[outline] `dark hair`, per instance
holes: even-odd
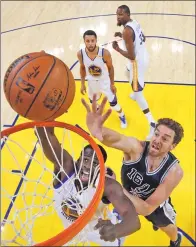
[[[97,40],[97,34],[92,30],[87,30],[83,35],[83,39],[85,39],[85,36],[88,35],[92,35],[96,37]]]
[[[168,118],[162,118],[157,121],[156,128],[160,125],[164,125],[171,129],[175,132],[174,140],[173,143],[178,144],[180,142],[184,135],[184,130],[182,126],[177,122],[172,119]]]
[[[103,156],[104,162],[106,162],[107,158],[107,153],[105,149],[100,145],[98,145],[100,149]],[[84,151],[89,148],[92,149],[93,149],[91,145],[88,145],[84,147]]]
[[[130,10],[128,6],[126,5],[122,5],[117,8],[119,8],[125,10],[123,11],[129,15],[130,15]]]

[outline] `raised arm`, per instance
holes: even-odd
[[[128,27],[127,26],[124,30],[122,35],[125,42],[126,47],[127,51],[122,50],[118,45],[117,41],[114,41],[113,44],[113,48],[122,55],[127,58],[131,60],[135,60],[134,43],[134,33],[132,29]]]
[[[103,115],[104,108],[107,101],[107,98],[105,97],[102,102],[98,110],[97,111],[96,100],[96,95],[93,96],[92,111],[91,109],[84,99],[82,99],[82,102],[85,107],[87,111],[86,120],[87,126],[92,135],[100,141],[105,145],[119,150],[123,151],[127,157],[127,159],[132,159],[130,158],[134,156],[141,153],[143,151],[143,147],[141,142],[135,138],[126,136],[119,133],[103,126],[104,123],[107,119],[111,113],[111,109],[107,110],[108,111],[104,114]]]
[[[73,160],[72,156],[64,149],[62,150],[61,146],[56,136],[55,137],[54,128],[52,127],[48,127],[46,128],[41,127],[37,128],[37,133],[35,132],[38,139],[40,143],[40,145],[43,149],[43,151],[47,159],[51,161],[54,165],[54,173],[57,174],[60,170],[61,165],[63,165],[63,167],[64,171],[68,174],[69,174],[73,171],[74,167]],[[64,178],[65,174],[63,171],[61,174],[61,180]],[[63,160],[63,164],[62,163]]]
[[[85,64],[84,66],[82,55],[82,51],[80,51],[82,50],[78,51],[77,55],[80,65],[80,69],[81,85],[81,90],[80,90],[83,95],[86,93],[85,79],[86,75]]]
[[[104,220],[100,220],[96,226],[96,229],[100,228],[100,238],[106,241],[113,241],[117,238],[119,238],[127,236],[135,232],[140,229],[140,222],[134,206],[132,202],[127,198],[123,192],[123,188],[122,187],[116,180],[109,178],[106,177],[104,194],[112,204],[119,214],[121,216],[122,220],[121,222],[115,225],[113,225],[110,221]]]

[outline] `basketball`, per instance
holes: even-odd
[[[15,112],[30,120],[43,121],[50,121],[60,116],[68,110],[72,103],[75,95],[75,82],[72,73],[65,63],[56,57],[43,51],[26,54],[16,59],[9,67],[6,72],[4,79],[4,92],[7,100]]]

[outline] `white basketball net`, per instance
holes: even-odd
[[[47,160],[43,152],[42,142],[36,128],[24,130],[3,138],[5,144],[2,151],[2,168],[1,172],[2,176],[1,194],[2,202],[1,213],[2,217],[1,228],[1,246],[31,246],[46,240],[54,236],[73,223],[67,221],[67,226],[63,225],[62,221],[57,212],[62,211],[62,201],[55,197],[53,184],[54,178],[58,180],[61,185],[63,185],[58,176],[61,171],[68,177],[63,168],[63,148],[68,151],[75,161],[78,159],[83,148],[88,142],[82,137],[69,130],[59,128],[55,128],[55,132],[62,133],[62,137],[58,139],[61,144],[61,161],[59,162],[57,158],[53,147],[50,142],[45,127],[44,130],[51,149],[60,167],[60,171],[55,175],[53,171],[53,164]],[[79,191],[74,190],[76,178],[80,181],[79,176],[81,169],[81,165],[83,161],[83,151],[82,158],[78,170],[74,161],[74,168],[75,172],[67,181],[67,186],[62,186],[56,193],[64,196],[70,200],[63,201],[63,206],[68,210],[72,210],[77,211],[77,215],[81,215],[89,204],[95,192],[94,185],[99,172],[99,165],[94,172],[93,179],[88,181],[88,189],[81,188]],[[71,241],[65,245],[68,245],[89,244],[86,238],[87,232],[91,230],[91,225],[89,224]],[[91,163],[90,175],[91,174],[95,151]],[[37,133],[38,139],[33,132],[33,130]],[[33,148],[32,142],[35,144]]]

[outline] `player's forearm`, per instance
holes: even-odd
[[[114,146],[112,145],[120,141],[122,137],[122,134],[119,133],[111,129],[104,127],[102,129],[102,133],[103,139],[102,143],[107,146],[112,147]]]
[[[108,69],[110,81],[112,86],[113,84],[114,86],[114,67],[113,66],[109,69]]]
[[[129,193],[124,189],[124,192],[126,196],[130,199],[135,207],[136,210],[139,215],[147,216],[148,215],[153,211],[151,207],[150,207],[148,203],[147,203],[143,200],[136,196],[134,196]]]
[[[117,132],[111,129],[104,127],[102,129],[102,134],[103,140],[101,142],[105,145],[109,147],[111,147],[119,150],[125,153],[129,154],[131,152],[132,148],[132,146],[130,142],[129,137],[125,136],[124,135]]]
[[[133,215],[129,215],[129,211],[127,214],[123,216],[123,220],[119,223],[115,225],[116,238],[119,238],[127,236],[134,233],[135,232],[139,230],[141,226],[140,221],[138,216],[133,217]]]
[[[133,54],[128,53],[128,52],[123,50],[120,48],[119,47],[117,51],[122,55],[127,58],[131,60],[135,60],[135,55]]]
[[[85,81],[86,73],[85,69],[81,68],[80,67],[80,71],[81,83],[84,84],[85,84]]]
[[[38,136],[37,136],[39,141],[41,142],[41,145],[43,149],[44,153],[48,160],[49,160],[53,163],[55,163],[57,162],[55,158],[54,153],[58,156],[56,157],[60,156],[59,150],[61,150],[61,148],[59,142],[54,133],[54,128],[46,128],[46,132],[45,133],[44,128],[38,128],[37,130]]]

